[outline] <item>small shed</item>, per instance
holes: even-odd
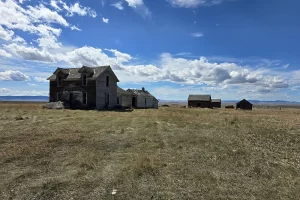
[[[131,94],[132,106],[134,108],[153,108],[157,109],[158,107],[158,103],[159,101],[143,87],[142,90],[134,89],[129,89],[125,92],[129,92]]]
[[[236,104],[236,109],[251,110],[252,110],[253,106],[254,105],[245,99],[242,100]]]
[[[212,104],[212,107],[215,108],[221,108],[221,99],[213,99],[211,100]]]
[[[189,95],[188,100],[188,106],[191,107],[209,108],[211,108],[211,95]]]
[[[131,93],[126,91],[119,87],[117,87],[117,105],[118,105],[124,108],[131,108],[132,106],[132,95]]]

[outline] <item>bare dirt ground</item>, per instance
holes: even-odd
[[[109,112],[70,110],[43,110],[40,104],[0,103],[0,199],[300,199],[300,109],[256,109],[252,111],[227,110],[223,109],[194,109],[171,107],[143,110],[135,110],[131,112]]]

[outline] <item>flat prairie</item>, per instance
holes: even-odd
[[[300,199],[300,109],[257,109],[250,111],[218,109],[195,109],[175,107],[164,107],[157,109],[143,109],[124,112],[84,110],[52,110],[42,109],[40,104],[24,103],[0,103],[0,199],[146,199]]]

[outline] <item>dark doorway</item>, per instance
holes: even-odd
[[[136,97],[132,97],[132,107],[136,107]]]
[[[71,108],[73,108],[73,93],[70,93],[69,102],[70,109]]]
[[[197,107],[201,107],[201,103],[197,103]]]

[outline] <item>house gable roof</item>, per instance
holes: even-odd
[[[211,101],[211,95],[189,95],[188,100],[189,101]]]
[[[109,71],[116,79],[118,83],[119,81],[117,77],[109,65],[107,66],[89,67],[84,66],[81,68],[57,68],[56,71],[46,80],[56,80],[56,76],[58,72],[58,71],[62,71],[65,74],[67,74],[67,77],[63,80],[73,80],[80,79],[81,77],[81,72],[87,71],[88,72],[92,73],[92,77],[88,78],[91,79],[95,79],[105,72],[105,71]]]
[[[237,103],[238,104],[245,103],[253,105],[253,104],[248,101],[245,99],[242,100]]]

